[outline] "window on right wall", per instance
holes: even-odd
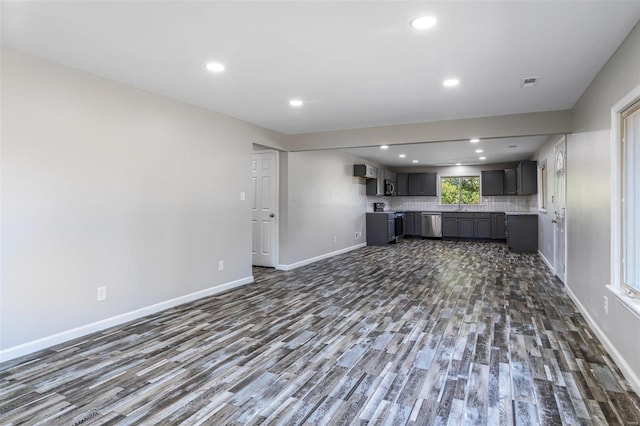
[[[542,161],[538,161],[538,207],[540,211],[545,212],[547,211],[547,161],[546,159]]]
[[[620,169],[621,173],[620,180],[620,229],[621,243],[620,252],[621,256],[620,273],[620,280],[623,287],[634,292],[636,296],[640,295],[640,99],[623,110],[620,115]]]

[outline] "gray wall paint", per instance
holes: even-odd
[[[251,276],[250,206],[238,196],[241,190],[249,193],[252,142],[279,147],[278,134],[238,120],[131,88],[9,49],[2,48],[2,130],[1,188],[2,192],[1,349],[7,348],[231,281]],[[96,287],[107,286],[107,301],[96,303]],[[225,271],[217,271],[217,260],[225,260]]]
[[[640,26],[636,26],[627,39],[603,68],[576,104],[575,113],[576,133],[567,136],[567,235],[568,241],[567,284],[636,375],[640,376],[640,321],[623,307],[604,286],[610,282],[610,188],[612,172],[610,165],[611,135],[611,107],[640,83]],[[603,296],[609,296],[609,314],[605,315],[603,305]]]
[[[637,85],[640,80],[640,23],[638,23],[625,41],[617,50],[593,81],[574,106],[574,133],[611,128],[611,108]]]
[[[281,214],[287,219],[280,231],[281,239],[279,264],[289,265],[359,244],[364,243],[366,197],[364,179],[353,177],[353,164],[363,162],[359,159],[336,151],[312,151],[310,152],[290,152],[286,154],[287,183],[280,183],[286,186],[281,193]],[[355,232],[360,232],[360,238],[354,239]]]

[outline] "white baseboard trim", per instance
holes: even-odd
[[[318,256],[300,261],[292,264],[278,264],[275,269],[287,271],[319,261],[328,258],[338,255],[346,253],[366,246],[366,242],[349,247],[345,248]]]
[[[115,326],[186,303],[205,297],[209,296],[244,285],[254,282],[253,276],[249,276],[244,278],[222,284],[182,296],[131,311],[58,333],[25,343],[5,349],[0,351],[0,363],[44,349],[96,332]]]
[[[588,324],[595,333],[595,334],[623,374],[633,389],[638,394],[640,394],[640,379],[625,360],[605,334],[599,327],[582,304],[569,287],[565,285],[564,287],[571,298],[576,305]]]
[[[555,275],[555,269],[551,263],[549,261],[543,254],[541,251],[538,251],[538,253],[543,262],[554,275]]]

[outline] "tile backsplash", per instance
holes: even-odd
[[[439,197],[416,197],[418,196],[404,197],[399,196],[393,197],[381,197],[367,196],[367,211],[373,211],[373,202],[385,202],[385,210],[394,211],[452,211],[457,210],[458,205],[445,205],[439,204]],[[530,212],[537,213],[538,207],[537,194],[526,196],[486,196],[482,197],[482,204],[478,205],[462,205],[466,211],[486,211],[509,212]]]

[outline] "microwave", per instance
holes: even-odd
[[[384,194],[387,196],[395,195],[396,193],[395,188],[395,184],[392,180],[388,179],[385,179],[385,187]]]

